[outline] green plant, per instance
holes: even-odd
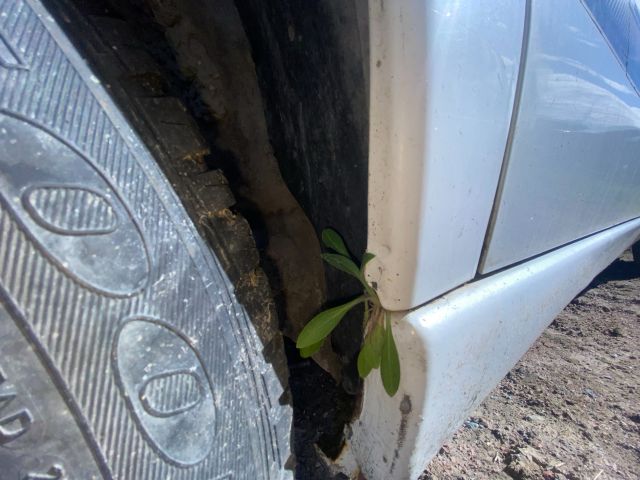
[[[375,257],[371,252],[364,253],[359,268],[354,262],[345,244],[339,234],[330,228],[322,231],[322,241],[326,247],[336,253],[323,253],[322,258],[331,266],[356,278],[363,285],[363,294],[344,304],[327,309],[315,315],[304,328],[298,337],[296,345],[302,357],[310,357],[321,348],[325,340],[337,326],[349,310],[359,305],[363,305],[363,321],[364,341],[358,356],[357,365],[359,374],[363,379],[373,370],[379,368],[383,385],[388,395],[393,396],[398,390],[400,379],[400,367],[398,354],[393,335],[389,312],[381,305],[376,291],[366,280],[364,274],[365,265]]]

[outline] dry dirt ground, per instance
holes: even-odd
[[[431,462],[420,480],[465,479],[589,479],[640,479],[640,272],[627,253],[606,270],[562,312],[531,349]]]

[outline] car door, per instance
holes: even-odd
[[[529,37],[524,53],[526,59],[519,83],[513,119],[494,209],[479,270],[484,275],[634,218],[640,215],[640,100],[637,89],[640,16],[637,3],[632,1],[532,2]]]

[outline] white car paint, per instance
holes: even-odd
[[[597,274],[640,237],[640,219],[636,219],[460,288],[425,306],[411,312],[394,314],[393,326],[400,357],[402,376],[398,393],[392,399],[386,395],[378,375],[371,375],[366,379],[363,406],[359,417],[353,424],[348,448],[367,480],[416,479],[442,444],[520,358],[565,305],[591,281]]]
[[[624,70],[586,9],[578,1],[560,2],[545,0],[532,2],[531,27],[527,58],[519,110],[497,204],[497,213],[487,240],[488,247],[480,272],[487,273],[533,256],[640,215],[640,98],[629,81]]]
[[[386,395],[377,374],[367,377],[362,409],[347,433],[348,443],[339,462],[352,476],[360,469],[368,480],[417,478],[440,446],[518,360],[563,307],[605,267],[640,237],[640,159],[640,101],[614,52],[581,1],[461,2],[455,0],[386,2],[370,0],[371,93],[369,250],[379,255],[366,274],[375,281],[384,306],[394,311],[394,332],[400,355],[402,377],[399,391],[392,399]]]
[[[495,195],[511,116],[522,41],[525,10],[525,2],[486,0],[469,2],[412,0],[395,2],[372,0],[370,4],[370,159],[368,249],[378,255],[368,270],[369,280],[376,282],[383,306],[394,311],[413,308],[474,277]]]

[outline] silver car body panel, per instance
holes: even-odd
[[[637,43],[621,49],[611,27],[594,7],[611,3],[613,15],[628,15],[617,7],[637,8],[635,1],[595,1],[459,2],[454,0],[386,2],[370,0],[371,85],[369,250],[378,256],[366,274],[376,283],[384,306],[394,311],[394,333],[400,354],[402,376],[399,390],[393,398],[387,396],[376,373],[366,378],[363,408],[354,421],[339,463],[353,476],[360,470],[369,480],[417,478],[439,447],[528,349],[561,309],[613,260],[640,237],[640,104],[634,85]],[[623,35],[635,39],[631,26]]]
[[[525,2],[487,0],[467,2],[413,0],[397,2],[370,1],[371,64],[369,217],[368,248],[377,256],[368,269],[369,280],[376,282],[382,303],[390,310],[413,308],[474,277],[497,187],[512,110],[522,41],[525,10]]]
[[[393,323],[394,335],[399,349],[402,377],[398,393],[391,399],[385,392],[378,374],[367,376],[362,411],[352,426],[351,438],[342,458],[355,457],[356,461],[344,462],[350,465],[358,464],[368,480],[417,479],[443,443],[513,366],[561,310],[603,269],[640,237],[640,219],[636,219],[459,288],[428,304],[410,312],[396,313]]]
[[[496,212],[487,240],[487,249],[480,271],[487,273],[544,252],[640,215],[640,98],[612,50],[585,8],[578,2],[554,2],[547,0],[532,2],[531,28],[519,110],[504,171]]]

